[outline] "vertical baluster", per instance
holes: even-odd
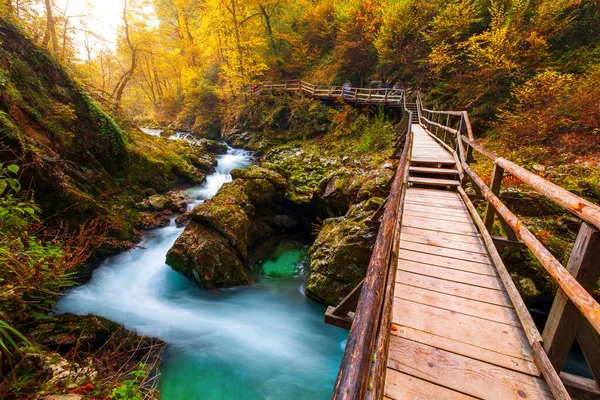
[[[600,367],[598,360],[600,349],[600,343],[598,343],[598,335],[589,334],[589,330],[595,332],[563,291],[559,289],[554,300],[543,334],[544,347],[552,364],[558,372],[562,369],[573,342],[577,334],[581,332],[581,343],[597,383],[600,378]],[[587,223],[583,223],[581,227],[567,265],[567,269],[588,292],[592,292],[600,276],[600,232]]]
[[[495,163],[492,175],[492,179],[490,187],[491,191],[497,196],[499,195],[501,187],[502,180],[504,176],[504,169],[496,164]],[[487,230],[491,233],[493,225],[496,212],[493,206],[488,202],[487,203],[483,221],[485,226]]]

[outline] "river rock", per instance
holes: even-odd
[[[325,304],[336,305],[364,278],[368,266],[376,236],[376,231],[366,225],[365,220],[372,215],[373,210],[381,201],[372,200],[352,206],[345,217],[332,218],[325,220],[319,234],[309,251],[311,272],[306,290],[306,295]]]
[[[233,181],[223,185],[215,196],[188,213],[190,221],[184,232],[177,240],[167,255],[167,264],[196,283],[207,288],[227,287],[250,283],[250,279],[244,268],[244,261],[248,255],[249,249],[276,229],[286,227],[291,223],[289,219],[279,215],[287,183],[285,179],[276,172],[255,166],[231,171]]]
[[[162,211],[166,209],[172,205],[173,201],[170,196],[156,195],[152,195],[154,196],[150,196],[147,200],[149,205],[152,209],[154,211]]]
[[[197,223],[190,223],[183,233],[168,252],[166,262],[175,270],[201,286],[211,289],[219,287],[237,286],[250,283],[250,280],[237,253],[226,238],[211,228]]]
[[[191,160],[191,161],[195,167],[205,172],[213,172],[218,163],[217,160],[208,154],[201,154]]]
[[[227,152],[228,148],[226,144],[218,142],[214,140],[206,139],[202,139],[199,141],[199,145],[206,151],[213,154],[224,154]]]

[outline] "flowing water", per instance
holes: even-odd
[[[148,232],[138,248],[108,259],[95,271],[90,282],[69,291],[57,304],[58,312],[99,315],[121,323],[143,334],[163,338],[168,344],[161,371],[160,388],[163,399],[213,399],[217,400],[240,399],[248,400],[259,399],[312,400],[329,398],[338,369],[347,335],[346,331],[323,324],[324,307],[306,298],[304,292],[308,271],[304,259],[305,249],[299,246],[276,252],[263,265],[264,271],[256,284],[227,290],[207,291],[195,286],[164,263],[166,253],[183,230],[173,225]],[[231,179],[231,169],[244,167],[250,164],[250,153],[230,148],[226,155],[219,156],[216,172],[208,177],[204,186],[187,190],[193,200],[192,207],[212,197],[223,184]]]

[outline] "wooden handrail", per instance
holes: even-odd
[[[600,305],[575,279],[566,269],[543,245],[506,206],[487,186],[479,176],[465,163],[463,163],[463,169],[479,187],[486,198],[490,203],[531,251],[544,267],[549,274],[556,280],[560,287],[595,329],[600,333]]]
[[[398,221],[402,194],[405,189],[404,181],[408,163],[411,136],[412,112],[405,112],[408,125],[407,136],[401,158],[392,185],[382,221],[362,289],[361,294],[333,392],[332,399],[337,400],[351,400],[364,399],[367,390],[374,348],[378,330],[381,325],[382,307],[386,290],[386,280],[388,276]],[[386,305],[386,320],[392,310]]]
[[[466,143],[520,180],[529,185],[535,190],[550,200],[561,206],[598,229],[600,229],[600,206],[590,202],[541,177],[506,159],[495,155],[476,142],[463,137],[462,140]]]
[[[480,190],[490,205],[506,224],[523,242],[532,252],[582,314],[590,323],[596,331],[600,333],[600,305],[563,266],[504,204],[498,197],[469,166],[464,152],[459,149],[463,142],[492,161],[498,166],[549,199],[600,230],[600,207],[558,186],[506,159],[498,156],[486,149],[473,138],[463,136],[459,130],[433,121],[423,115],[420,120],[427,125],[436,127],[450,133],[456,137],[456,150],[453,151],[459,155],[463,169],[470,179]],[[466,111],[436,111],[423,108],[423,112],[428,114],[460,116],[461,122],[467,127],[468,135],[472,135]]]

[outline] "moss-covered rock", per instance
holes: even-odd
[[[83,316],[68,314],[64,314],[44,320],[32,329],[28,331],[28,337],[37,343],[55,350],[60,348],[64,350],[73,347],[77,345],[86,351],[91,351],[97,349],[105,343],[121,326],[118,324],[105,318],[91,315]]]
[[[376,236],[376,231],[366,225],[365,220],[372,215],[372,209],[377,202],[372,201],[368,203],[364,202],[351,207],[348,213],[345,217],[332,218],[325,220],[321,230],[309,252],[311,271],[306,291],[307,296],[326,304],[336,305],[364,278],[368,266]]]
[[[230,245],[229,240],[216,231],[199,223],[192,222],[186,228],[184,232],[177,240],[172,248],[168,252],[166,261],[173,269],[199,285],[208,289],[241,285],[250,283],[250,279],[236,250]]]
[[[204,138],[199,141],[198,145],[204,149],[206,151],[213,154],[224,154],[227,152],[228,148],[226,144],[218,142],[217,141]]]
[[[168,128],[169,129],[165,129],[160,132],[160,137],[166,138],[170,138],[172,136],[176,134],[175,130]]]
[[[232,171],[233,181],[223,185],[216,195],[189,213],[190,222],[167,255],[167,263],[175,270],[183,274],[198,284],[207,288],[226,287],[250,283],[250,279],[245,271],[244,264],[250,249],[275,230],[293,224],[289,217],[281,213],[281,208],[287,183],[283,177],[273,171],[254,166],[246,169]]]
[[[151,196],[148,199],[148,203],[150,207],[151,207],[153,211],[162,211],[169,207],[173,204],[173,201],[171,197],[168,196],[158,195],[159,194]]]

